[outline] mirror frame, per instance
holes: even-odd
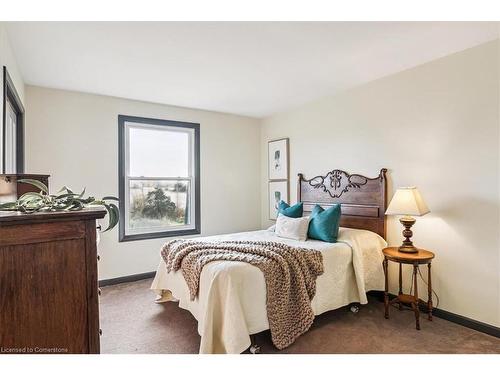
[[[2,157],[2,164],[0,172],[5,174],[5,161],[6,157],[5,153],[6,149],[6,109],[7,99],[10,101],[17,113],[16,145],[16,171],[13,173],[24,173],[24,127],[25,111],[24,107],[12,80],[7,70],[7,66],[3,66],[3,104],[2,135],[2,141],[3,143],[1,159]]]

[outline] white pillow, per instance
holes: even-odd
[[[309,217],[291,218],[281,214],[279,214],[277,218],[275,231],[276,235],[283,238],[287,238],[301,241],[305,241],[307,239],[307,235],[310,218]]]
[[[267,231],[274,232],[275,232],[276,225],[274,224],[268,228]]]

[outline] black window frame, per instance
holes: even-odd
[[[183,236],[201,234],[201,219],[200,164],[200,123],[195,123],[185,122],[151,118],[123,115],[118,115],[118,154],[119,202],[120,215],[119,228],[119,242]],[[194,200],[195,206],[194,229],[185,229],[156,232],[137,234],[125,234],[125,204],[126,158],[125,131],[125,122],[129,122],[150,125],[159,125],[173,127],[188,128],[194,130],[194,190]]]
[[[7,108],[7,100],[10,102],[16,113],[16,171],[12,171],[8,173],[20,174],[24,172],[24,125],[25,111],[24,107],[8,71],[6,66],[3,66],[3,95],[2,132],[2,139],[3,145],[1,159],[2,157],[1,173],[6,173],[6,168],[5,164],[6,160],[6,126],[7,116],[6,112]]]

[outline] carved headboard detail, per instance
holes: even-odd
[[[379,177],[371,178],[358,174],[350,174],[342,170],[332,170],[324,176],[317,176],[309,180],[305,179],[303,174],[298,174],[298,181],[297,202],[303,202],[305,212],[310,212],[316,204],[326,208],[336,203],[341,203],[342,215],[340,225],[345,227],[371,230],[386,239],[386,225],[385,212],[387,204],[387,184],[386,175],[387,169],[380,170]]]

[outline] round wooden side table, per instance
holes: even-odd
[[[415,314],[416,324],[416,329],[420,331],[419,308],[419,303],[423,303],[427,305],[428,311],[428,320],[432,321],[432,293],[431,270],[431,262],[435,255],[430,251],[419,249],[417,253],[410,253],[400,252],[397,247],[388,247],[383,250],[384,257],[383,266],[385,277],[385,290],[384,294],[385,314],[385,318],[389,319],[389,305],[398,304],[400,311],[402,308],[402,304],[410,304]],[[392,261],[399,264],[399,289],[398,296],[389,301],[388,286],[388,261]],[[418,272],[418,268],[420,264],[427,264],[428,268],[428,302],[421,300],[418,296],[417,280]],[[402,264],[413,265],[413,284],[414,294],[412,295],[402,293]]]

